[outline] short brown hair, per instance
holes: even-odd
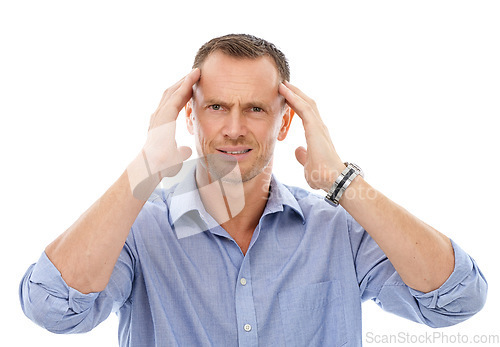
[[[266,55],[271,57],[274,61],[281,79],[283,80],[290,81],[290,71],[288,62],[284,54],[273,44],[267,41],[248,34],[229,34],[211,40],[204,44],[198,51],[193,64],[193,68],[199,68],[210,54],[216,51],[220,51],[225,54],[233,57],[255,59]]]

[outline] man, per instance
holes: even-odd
[[[343,163],[336,151],[314,101],[289,82],[289,68],[284,56],[272,43],[247,35],[228,35],[208,41],[197,53],[193,70],[165,92],[151,120],[146,145],[115,184],[64,233],[46,248],[39,261],[30,267],[21,284],[20,292],[22,307],[27,316],[50,331],[68,333],[90,331],[114,310],[120,315],[119,338],[121,346],[229,346],[233,345],[342,346],[361,346],[361,302],[371,298],[386,310],[433,327],[447,326],[466,320],[484,306],[487,284],[474,261],[450,239],[416,218],[369,185],[356,165]],[[273,151],[276,141],[285,139],[294,113],[302,119],[308,148],[298,148],[295,153],[310,186],[327,192],[327,200],[300,189],[283,185],[272,176]],[[185,105],[188,130],[194,135],[199,158],[181,183],[171,188],[158,191],[145,203],[161,179],[176,175],[192,150],[175,144],[175,121]]]

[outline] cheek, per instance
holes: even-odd
[[[282,123],[281,117],[277,117],[279,118],[274,119],[272,123],[268,125],[268,129],[269,135],[268,135],[270,139],[277,140],[277,139],[279,135]]]
[[[261,127],[259,133],[254,133],[259,140],[264,150],[268,150],[272,149],[277,141],[281,124],[276,122],[270,122],[265,124],[265,126]]]
[[[206,147],[211,140],[214,136],[214,127],[209,124],[207,124],[207,122],[200,121],[199,119],[195,119],[193,122],[193,126],[194,134],[197,144],[201,146],[202,147]]]

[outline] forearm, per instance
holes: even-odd
[[[48,246],[45,251],[48,257],[60,272],[67,285],[83,293],[102,291],[106,286],[131,228],[145,201],[134,197],[131,188],[129,177],[132,168],[139,166],[142,157],[138,156],[116,182],[66,231]],[[151,193],[155,186],[148,187]]]
[[[438,288],[448,279],[454,268],[454,252],[450,241],[447,237],[423,222],[370,186],[364,179],[358,176],[353,181],[340,199],[340,203],[346,210],[370,235],[377,243],[387,256],[405,283],[412,288],[424,292],[428,292]]]

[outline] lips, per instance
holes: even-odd
[[[237,146],[226,146],[216,147],[216,149],[217,151],[229,154],[243,154],[248,152],[252,150],[252,148],[246,146],[242,146],[241,145]]]
[[[238,160],[242,160],[247,157],[252,150],[252,148],[245,147],[241,146],[228,146],[226,147],[222,147],[216,148],[217,151],[225,156],[229,156]]]
[[[236,155],[237,154],[243,154],[248,152],[252,149],[245,149],[247,150],[233,151],[229,151],[219,150],[220,152],[230,154]]]

